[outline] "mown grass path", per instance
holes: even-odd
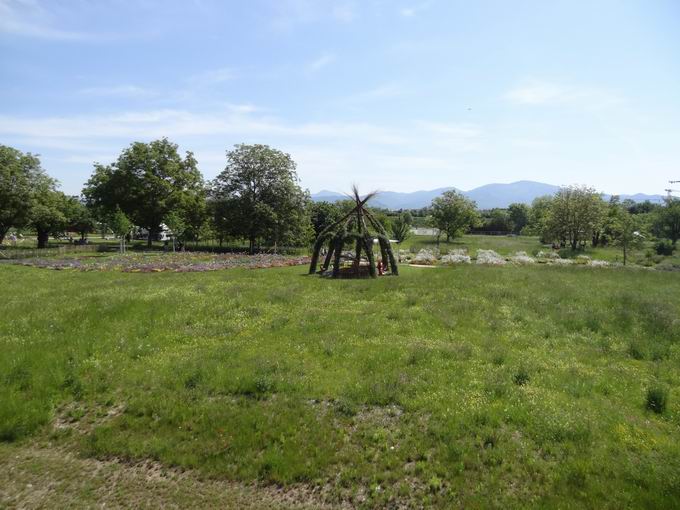
[[[62,448],[86,458],[124,462],[155,461],[161,466],[188,469],[207,479],[303,488],[326,503],[359,506],[507,506],[548,505],[605,507],[640,506],[680,506],[680,274],[640,270],[549,267],[462,267],[427,270],[404,267],[401,277],[369,281],[333,280],[304,276],[305,267],[189,273],[136,274],[59,271],[4,265],[0,267],[3,304],[0,319],[0,435],[0,464],[16,467],[15,448]],[[661,388],[668,396],[667,408],[660,415],[645,408],[648,388]]]

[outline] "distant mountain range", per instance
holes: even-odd
[[[481,186],[468,191],[457,190],[464,195],[477,203],[477,207],[481,209],[504,208],[513,203],[524,203],[529,204],[537,197],[554,194],[560,186],[531,181],[518,181],[509,184],[496,183]],[[387,191],[380,192],[378,196],[371,201],[372,206],[394,210],[403,209],[415,209],[429,206],[434,198],[439,196],[446,191],[456,189],[452,187],[447,187],[426,191],[417,191],[408,193]],[[346,194],[325,190],[311,195],[314,201],[322,201],[333,202],[349,198]],[[663,202],[663,195],[648,195],[639,193],[632,195],[620,195],[621,200],[631,199],[637,202],[648,200],[655,202]],[[603,194],[607,201],[611,195]]]

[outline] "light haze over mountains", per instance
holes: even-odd
[[[513,203],[522,203],[529,204],[537,197],[554,194],[559,188],[559,186],[538,182],[525,180],[509,183],[494,183],[485,185],[466,191],[458,190],[467,197],[476,202],[478,209],[504,208]],[[430,190],[424,190],[407,193],[403,192],[381,191],[379,195],[370,202],[372,206],[395,210],[400,209],[415,209],[429,206],[434,198],[448,190],[457,189],[453,187],[446,187]],[[325,190],[312,194],[313,201],[324,201],[333,202],[347,198],[346,194]],[[660,202],[664,199],[662,195],[650,195],[640,193],[632,195],[625,194],[619,195],[622,200],[631,199],[637,202],[648,200],[655,202]],[[604,197],[607,201],[611,195],[604,193]]]

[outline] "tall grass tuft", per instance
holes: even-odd
[[[668,397],[668,393],[666,389],[660,386],[653,386],[648,388],[646,398],[646,408],[658,414],[661,414],[665,412],[667,405]]]

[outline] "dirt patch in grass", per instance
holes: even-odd
[[[39,447],[27,445],[0,445],[0,507],[17,508],[235,508],[243,509],[270,508],[280,509],[343,508],[326,503],[313,488],[301,486],[283,488],[202,478],[195,472],[166,467],[154,461],[128,462],[116,459],[104,460],[81,458],[62,448]]]

